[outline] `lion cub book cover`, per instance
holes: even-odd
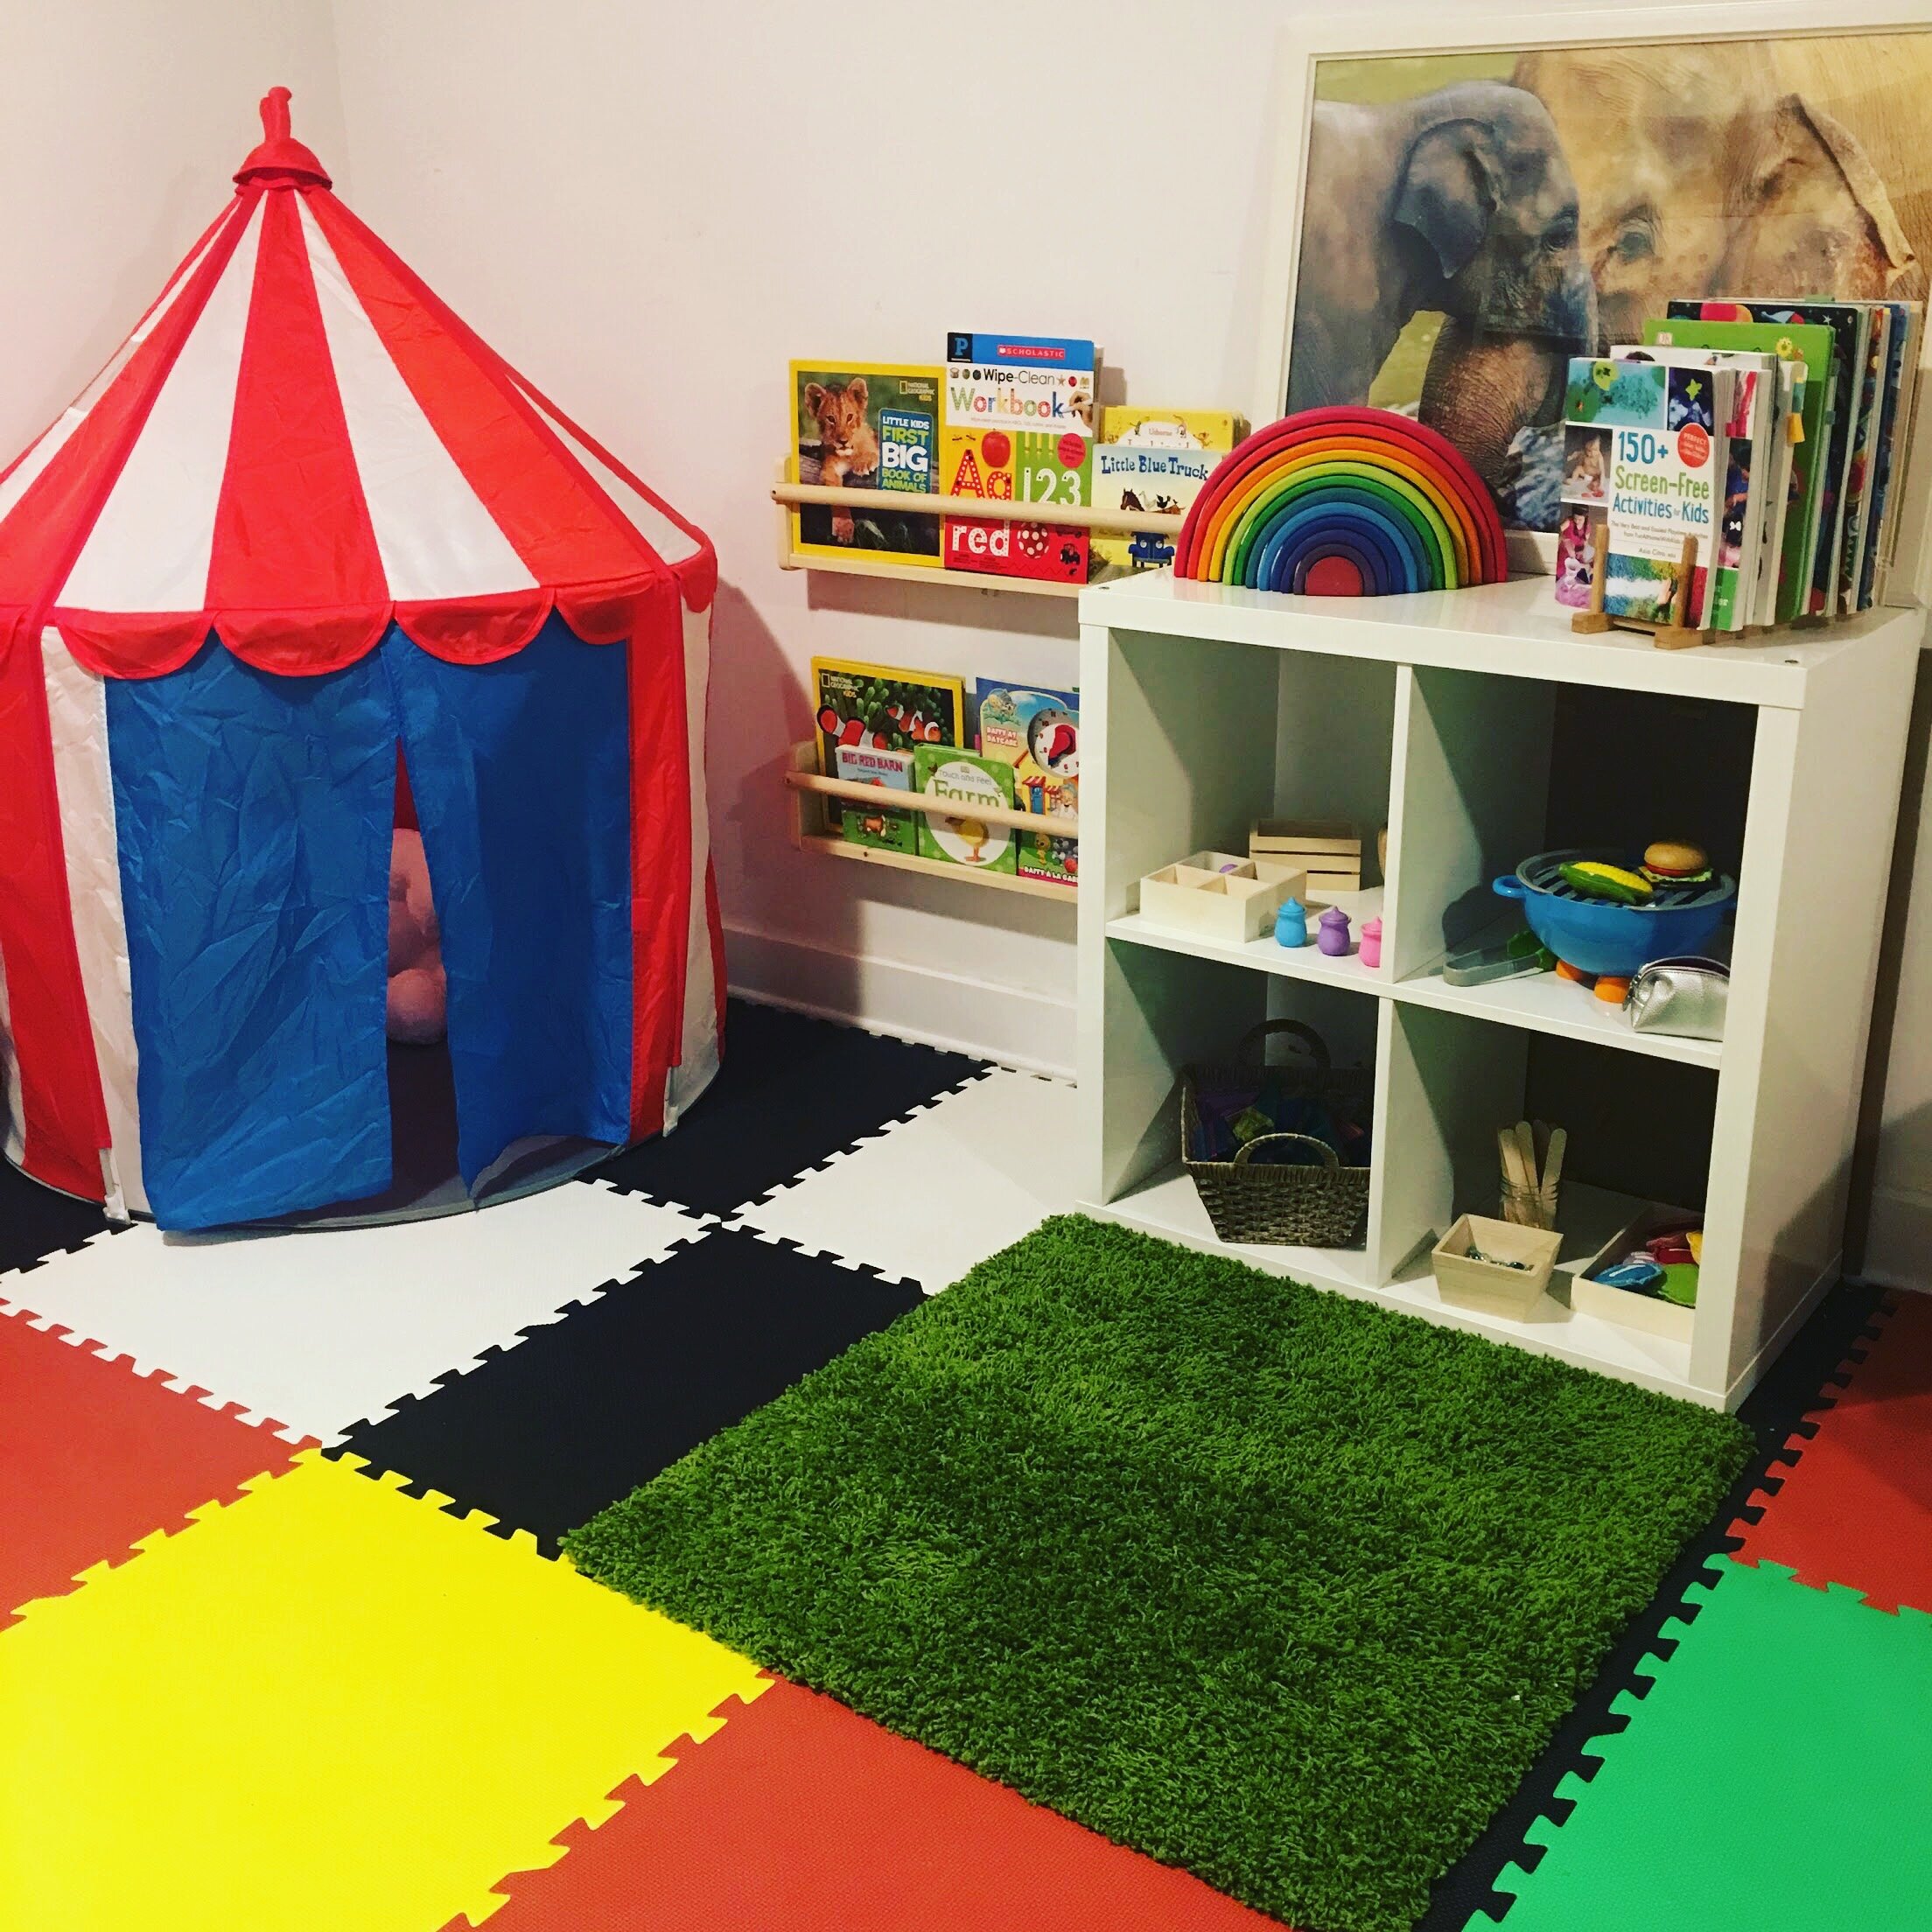
[[[841,368],[794,361],[790,365],[795,451],[794,480],[878,492],[878,507],[796,506],[792,515],[792,550],[808,556],[837,556],[862,553],[878,560],[941,568],[941,518],[896,508],[893,497],[935,491],[942,374],[937,367],[872,365]]]
[[[1006,502],[1082,506],[1090,502],[1097,351],[1089,340],[957,332],[948,333],[942,415],[941,469],[942,494]],[[942,535],[947,568],[1045,580],[1084,583],[1088,574],[1090,547],[1087,530],[1041,522],[947,516]]]
[[[1682,620],[1693,628],[1710,623],[1712,570],[1726,462],[1723,426],[1732,414],[1732,375],[1721,368],[1667,367],[1656,361],[1577,358],[1570,362],[1565,400],[1562,496],[1565,506],[1600,507],[1607,516],[1607,556],[1596,561],[1603,574],[1606,613],[1658,624],[1669,622],[1689,550],[1690,578],[1684,590]]]

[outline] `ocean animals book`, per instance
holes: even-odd
[[[922,746],[959,746],[964,721],[964,688],[962,679],[934,673],[847,661],[817,658],[811,660],[815,718],[819,746],[819,769],[823,775],[837,776],[837,751],[855,747],[909,753]]]
[[[1606,519],[1607,554],[1600,560],[1606,614],[1656,624],[1670,622],[1677,606],[1680,621],[1694,629],[1709,626],[1722,482],[1726,473],[1724,424],[1731,417],[1733,376],[1728,370],[1612,358],[1572,358],[1565,392],[1563,492],[1565,500]]]
[[[1042,506],[1084,506],[1090,502],[1098,351],[1089,340],[949,331],[942,421],[942,493]],[[1091,548],[1087,529],[1040,522],[948,516],[941,536],[945,567],[992,574],[1079,583],[1088,578]]]
[[[1674,314],[1665,320],[1646,322],[1646,344],[1772,353],[1802,363],[1806,371],[1799,408],[1799,439],[1793,445],[1793,500],[1785,518],[1774,619],[1782,622],[1824,606],[1822,585],[1830,579],[1816,560],[1830,535],[1826,498],[1832,426],[1828,413],[1830,391],[1829,374],[1821,387],[1820,374],[1832,368],[1835,340],[1832,328],[1824,324],[1680,317]],[[1671,309],[1698,304],[1671,303]]]
[[[1096,508],[1149,510],[1162,514],[1185,514],[1216,463],[1247,434],[1246,420],[1232,412],[1109,405],[1100,412],[1100,439],[1094,456],[1093,500]],[[1145,532],[1096,532],[1092,545],[1095,562],[1110,570],[1128,570],[1157,567],[1172,562],[1173,540]]]
[[[941,566],[941,520],[936,514],[906,511],[893,505],[892,497],[936,490],[942,373],[939,368],[876,364],[841,366],[795,361],[790,364],[794,481],[879,492],[878,507],[794,506],[791,517],[791,550],[807,556],[845,556],[860,552],[876,559],[936,569]]]
[[[978,701],[978,749],[983,756],[1000,760],[1012,769],[1017,808],[1046,816],[1077,815],[1080,728],[1078,693],[1019,685],[981,682],[975,685]],[[1021,875],[1072,886],[1077,882],[1077,840],[1056,836],[1044,824],[1037,830],[1025,829],[1018,833],[1018,869]]]
[[[1819,480],[1817,518],[1807,536],[1811,577],[1802,610],[1808,615],[1830,614],[1843,549],[1861,368],[1865,366],[1869,323],[1858,303],[1846,302],[1795,302],[1788,298],[1725,298],[1670,300],[1666,309],[1671,328],[1688,321],[1824,327],[1829,337],[1830,355],[1824,358],[1803,343],[1798,347],[1813,382],[1824,376],[1824,465]],[[1707,346],[1776,346],[1759,341]]]
[[[891,808],[882,799],[877,805],[846,800],[839,802],[841,835],[849,842],[907,853],[917,851],[915,815],[908,810]],[[908,752],[878,749],[865,745],[841,746],[836,751],[836,776],[847,781],[878,788],[883,791],[909,794],[913,788],[913,755]]]
[[[921,794],[942,797],[958,805],[958,815],[918,814],[918,852],[925,858],[1012,875],[1017,872],[1016,839],[1012,828],[976,816],[975,808],[1015,808],[1012,769],[1004,762],[958,749],[927,745],[914,752],[914,782]]]
[[[1771,620],[1774,604],[1774,576],[1768,596],[1762,593],[1767,551],[1765,539],[1774,465],[1773,420],[1779,392],[1780,359],[1773,354],[1666,346],[1617,346],[1612,356],[1656,360],[1670,367],[1724,368],[1732,372],[1732,409],[1724,424],[1726,464],[1713,561],[1714,577],[1709,621],[1713,628],[1730,631]]]

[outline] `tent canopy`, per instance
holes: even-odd
[[[388,1123],[382,1068],[382,931],[396,755],[406,755],[441,912],[466,1179],[532,1134],[634,1138],[667,1125],[717,1063],[718,950],[703,789],[704,694],[715,558],[707,540],[486,346],[334,197],[326,169],[290,132],[285,88],[262,102],[264,138],[235,176],[236,192],[88,390],[0,476],[0,1052],[9,1154],[43,1180],[191,1226],[289,1211],[387,1184]]]

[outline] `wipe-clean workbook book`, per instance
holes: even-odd
[[[1732,416],[1733,378],[1729,370],[1614,358],[1572,358],[1565,387],[1564,494],[1578,487],[1580,502],[1601,501],[1607,521],[1606,554],[1595,565],[1603,574],[1605,613],[1656,624],[1668,623],[1683,583],[1682,622],[1690,628],[1708,627],[1726,457],[1723,425]],[[1684,581],[1687,548],[1690,574]]]
[[[790,366],[794,442],[793,480],[878,492],[876,507],[795,506],[791,514],[791,549],[806,556],[841,557],[860,552],[874,559],[939,569],[941,563],[941,520],[936,514],[906,512],[893,502],[896,496],[935,491],[942,374],[937,366],[794,362]]]
[[[1772,425],[1778,409],[1781,362],[1775,354],[1666,346],[1614,346],[1612,356],[1655,360],[1667,366],[1729,369],[1732,376],[1731,414],[1723,423],[1726,461],[1712,564],[1714,573],[1708,621],[1714,629],[1731,631],[1774,620],[1776,565],[1767,572],[1767,524],[1773,500],[1773,473],[1776,462]],[[1776,499],[1782,519],[1782,498]]]
[[[1216,464],[1247,434],[1247,422],[1232,412],[1110,405],[1100,410],[1100,440],[1095,451],[1092,500],[1096,508],[1181,514],[1188,509]],[[1172,539],[1144,532],[1096,532],[1091,546],[1096,563],[1114,570],[1128,570],[1157,567],[1172,562],[1174,545]]]
[[[1793,445],[1792,494],[1785,519],[1774,617],[1780,622],[1823,606],[1821,584],[1829,579],[1816,560],[1830,535],[1825,498],[1831,439],[1829,415],[1830,381],[1820,383],[1820,372],[1832,368],[1835,337],[1826,324],[1671,317],[1666,322],[1648,322],[1643,333],[1650,344],[1775,354],[1784,360],[1802,362],[1806,371],[1798,407],[1799,438]]]
[[[941,449],[942,494],[1010,502],[1076,507],[1090,503],[1098,353],[1091,340],[957,332],[948,332]],[[998,575],[1081,583],[1088,578],[1091,545],[1085,528],[949,515],[944,518],[941,542],[946,567]]]

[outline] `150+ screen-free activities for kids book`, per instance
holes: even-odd
[[[1566,516],[1572,506],[1607,518],[1607,554],[1594,560],[1604,575],[1604,610],[1610,615],[1662,624],[1670,621],[1689,556],[1689,578],[1683,585],[1682,621],[1695,628],[1706,625],[1726,460],[1723,424],[1731,416],[1732,379],[1729,371],[1700,368],[1671,368],[1652,360],[1575,358],[1570,362],[1565,399],[1562,494]]]
[[[937,367],[881,365],[837,367],[794,361],[790,365],[794,445],[794,480],[878,492],[878,505],[855,508],[822,505],[796,505],[791,515],[791,549],[807,556],[845,556],[859,551],[877,559],[937,569],[942,566],[940,517],[896,508],[893,497],[935,491],[942,374]]]

